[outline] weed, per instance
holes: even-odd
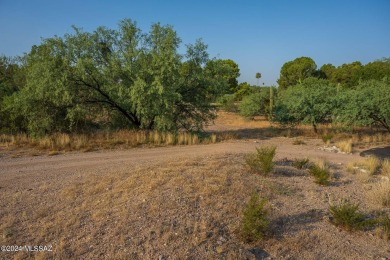
[[[310,167],[309,172],[315,179],[315,183],[322,185],[329,185],[329,181],[330,175],[328,167],[327,168],[325,164],[323,165],[319,164],[315,164]]]
[[[365,228],[370,225],[374,224],[374,220],[367,220],[364,213],[359,211],[359,204],[355,204],[348,201],[344,201],[337,205],[330,205],[329,211],[333,218],[332,221],[333,224],[349,231],[356,230],[360,230]]]
[[[276,146],[271,146],[267,147],[264,147],[256,148],[257,152],[248,154],[245,158],[246,163],[250,168],[252,172],[257,173],[264,175],[268,175],[273,169],[274,165],[273,159],[275,155],[276,151]]]
[[[269,225],[268,214],[267,210],[265,209],[266,199],[261,199],[260,201],[258,194],[255,192],[253,192],[250,199],[249,203],[247,204],[243,214],[241,234],[243,238],[247,241],[261,241],[264,237],[266,231]]]
[[[303,159],[298,159],[294,160],[294,163],[293,161],[292,166],[298,169],[302,169],[309,164],[309,159],[307,158]]]

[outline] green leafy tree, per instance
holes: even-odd
[[[328,81],[326,80],[314,78],[308,78],[298,85],[291,87],[279,94],[275,114],[275,121],[285,124],[310,124],[313,128],[314,132],[317,132],[317,127],[319,123],[327,123],[331,121],[335,104],[335,99],[336,87]]]
[[[369,64],[364,65],[361,71],[361,78],[363,81],[366,80],[372,80],[370,79],[377,80],[382,80],[386,78],[390,78],[390,58],[380,60],[368,63]]]
[[[227,80],[228,84],[228,89],[222,90],[224,92],[221,94],[232,94],[238,90],[238,83],[237,79],[240,75],[240,70],[237,63],[230,59],[223,60],[221,59],[217,59],[215,60],[211,60],[207,62],[206,69],[210,70],[211,71],[217,75],[223,75],[224,79]]]
[[[262,76],[260,72],[257,72],[255,76],[257,80],[257,86],[259,86],[259,80]]]
[[[386,129],[390,132],[390,105],[390,81],[388,80],[384,80],[380,81],[376,80],[363,81],[354,89],[347,90],[341,94],[337,114],[337,121],[341,122],[350,126],[363,126],[378,125]]]
[[[349,64],[344,64],[338,67],[333,71],[331,81],[332,79],[332,82],[338,83],[345,87],[349,88],[358,85],[360,78],[361,80],[361,75],[363,66],[362,66],[361,62],[357,61],[356,61]]]
[[[242,100],[243,97],[252,93],[253,93],[254,89],[251,85],[246,82],[244,82],[239,84],[237,90],[234,94],[235,99],[238,100]]]
[[[25,83],[23,60],[23,58],[13,58],[2,56],[0,58],[0,130],[4,132],[21,131],[22,121],[13,121],[11,118],[9,113],[5,111],[5,100],[10,97],[10,96],[24,87]]]
[[[301,57],[291,61],[287,62],[282,66],[279,79],[277,81],[279,85],[279,88],[283,90],[289,87],[297,84],[301,82],[305,79],[314,75],[317,67],[313,59],[306,57]]]
[[[261,115],[265,115],[269,117],[272,110],[271,104],[273,100],[271,95],[270,97],[270,90],[275,91],[274,87],[261,87],[260,89],[256,87],[256,91],[244,97],[241,102],[239,106],[239,111],[240,115],[247,118],[252,119],[256,116]]]
[[[178,48],[181,41],[171,26],[163,26],[158,23],[153,25],[149,33],[145,34],[130,20],[124,20],[119,23],[119,30],[112,30],[101,26],[91,33],[74,28],[74,32],[63,37],[55,37],[44,40],[39,46],[34,46],[26,59],[26,86],[6,101],[6,110],[13,119],[23,116],[26,122],[26,128],[31,133],[39,135],[57,131],[73,131],[94,125],[101,126],[124,127],[140,129],[154,129],[166,131],[176,131],[183,128],[191,131],[201,130],[204,124],[215,118],[215,112],[210,103],[213,97],[227,89],[228,83],[224,73],[227,67],[216,63],[212,70],[205,67],[209,60],[206,45],[200,41],[187,46],[187,51],[185,55],[178,54]]]
[[[325,79],[332,80],[334,71],[336,70],[336,67],[334,65],[330,64],[324,64],[319,70],[319,78],[323,78]]]

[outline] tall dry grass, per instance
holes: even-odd
[[[370,201],[376,206],[381,207],[386,207],[390,208],[390,182],[388,181],[382,181],[384,182],[377,183],[372,186],[371,190],[367,191],[367,196]]]
[[[337,146],[341,152],[348,153],[352,153],[353,149],[353,144],[352,139],[345,141],[341,141],[337,143]]]
[[[52,152],[59,151],[72,151],[77,150],[88,151],[96,149],[107,149],[116,147],[127,148],[143,145],[155,145],[159,146],[164,145],[188,145],[216,143],[219,140],[232,139],[225,134],[227,133],[213,134],[203,137],[187,132],[173,133],[153,131],[139,131],[121,130],[114,132],[105,132],[90,134],[73,134],[59,133],[39,138],[33,138],[25,134],[9,135],[4,134],[0,136],[0,146],[8,148],[34,148],[40,150],[47,150]]]
[[[387,159],[383,160],[381,167],[381,174],[390,178],[390,159]]]

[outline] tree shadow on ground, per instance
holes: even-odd
[[[260,248],[254,248],[250,250],[249,250],[255,257],[256,260],[261,260],[266,258],[270,256],[264,249]]]
[[[226,135],[228,134],[234,136],[239,139],[257,139],[266,140],[275,137],[293,137],[302,136],[305,132],[299,129],[295,129],[276,127],[270,127],[268,128],[247,128],[230,130],[222,131],[209,131],[215,133],[216,133],[220,135]]]
[[[390,159],[390,146],[385,146],[387,147],[379,147],[370,149],[360,152],[360,156],[365,157],[369,156],[373,156],[377,157],[381,159]]]
[[[298,232],[304,230],[311,230],[312,228],[310,224],[313,224],[322,220],[325,214],[323,210],[315,209],[310,209],[310,210],[297,214],[281,216],[272,220],[270,224],[270,230],[272,230],[272,236],[276,238],[282,238],[284,233],[293,233]]]

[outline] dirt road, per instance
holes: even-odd
[[[289,158],[290,159],[307,157],[312,159],[319,158],[325,158],[334,163],[345,163],[351,160],[359,159],[359,155],[354,155],[326,152],[318,149],[323,143],[319,140],[307,140],[305,145],[292,145],[293,140],[288,138],[274,138],[266,140],[245,140],[228,142],[206,145],[176,146],[149,148],[137,148],[126,150],[107,150],[84,153],[77,152],[52,156],[20,157],[21,158],[0,157],[0,188],[10,187],[23,189],[34,186],[34,183],[39,183],[43,180],[53,182],[66,182],[66,180],[75,177],[84,177],[89,174],[96,175],[128,171],[140,165],[149,165],[171,160],[182,160],[192,158],[223,154],[235,154],[246,153],[255,151],[255,147],[263,145],[277,145],[277,159]]]

